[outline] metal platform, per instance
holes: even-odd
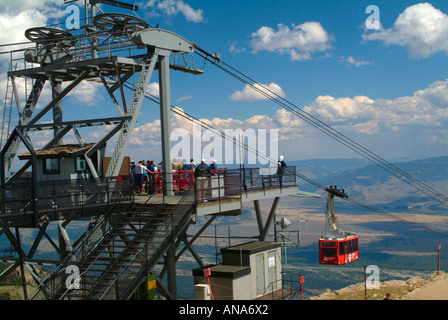
[[[288,288],[284,288],[277,290],[265,295],[259,297],[254,300],[282,300],[286,298],[291,297],[298,293],[300,291],[299,290]]]

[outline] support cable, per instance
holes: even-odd
[[[238,71],[221,60],[218,61],[232,70],[229,70],[223,67],[207,56],[196,52],[200,56],[230,75],[250,87],[270,100],[271,100],[311,125],[352,150],[383,169],[437,201],[442,203],[445,207],[448,197],[433,189],[417,179],[413,177],[389,162],[383,159],[374,153],[363,147],[336,130],[280,96],[265,86],[257,82],[251,78]]]
[[[436,231],[419,223],[412,222],[406,219],[390,213],[380,210],[356,200],[345,197],[347,198],[340,198],[351,203],[387,217],[398,222],[405,224],[408,226],[419,229],[435,236],[442,238],[448,238],[447,234]],[[201,127],[207,130],[212,130],[221,135],[223,138],[236,144],[235,140],[220,130],[208,124],[204,123],[197,118],[184,111],[180,112],[178,107],[171,105],[171,111],[187,120],[192,122],[197,121]],[[295,175],[299,178],[305,181],[326,192],[327,192],[327,187],[308,177],[296,171]],[[269,157],[248,146],[244,142],[243,146],[247,151],[255,153],[258,156],[273,163],[277,163],[277,160]],[[145,97],[158,105],[160,103],[156,96],[146,93]],[[124,86],[131,90],[133,86],[125,82]]]

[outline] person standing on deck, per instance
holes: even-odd
[[[286,164],[284,160],[284,156],[280,156],[278,164],[278,171],[279,183],[280,187],[282,186],[285,173],[287,165]]]

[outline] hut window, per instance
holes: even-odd
[[[81,157],[77,157],[75,158],[76,164],[76,171],[79,172],[83,172],[87,170],[87,165],[86,160]]]
[[[59,159],[47,158],[49,159],[44,159],[44,168],[43,166],[44,172],[42,173],[47,174],[59,174],[60,172],[60,164]]]

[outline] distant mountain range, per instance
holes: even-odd
[[[397,210],[422,209],[429,211],[447,210],[441,204],[426,194],[418,190],[410,184],[405,182],[392,173],[396,172],[389,167],[385,169],[365,159],[341,159],[325,160],[319,159],[315,160],[292,161],[287,165],[296,166],[297,171],[309,178],[325,186],[335,185],[344,189],[349,196],[365,203],[379,205],[384,208]],[[422,183],[443,194],[447,195],[448,185],[448,156],[393,163],[394,166],[417,181]],[[299,189],[313,191],[314,186],[304,182],[299,181]]]

